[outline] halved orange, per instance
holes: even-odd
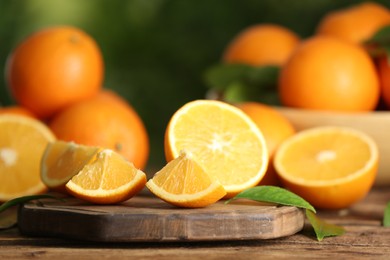
[[[20,115],[5,115],[0,115],[0,201],[3,202],[18,197],[46,192],[47,188],[41,180],[40,175],[40,164],[43,153],[47,143],[55,140],[55,136],[46,125],[36,119]]]
[[[73,142],[68,142],[57,140],[59,141],[51,142],[46,147],[41,163],[41,179],[49,189],[57,191],[65,191],[65,184],[75,175],[79,173],[86,164],[93,160],[99,150],[98,147],[89,146],[77,144]]]
[[[119,154],[109,149],[104,149],[98,153],[93,161],[85,165],[79,173],[71,178],[65,186],[67,191],[75,197],[97,204],[113,204],[128,200],[144,188],[146,181],[146,174],[140,170],[134,167],[134,165]]]
[[[318,208],[333,209],[338,209],[347,207],[363,198],[368,193],[372,186],[376,176],[378,165],[378,149],[376,144],[371,137],[361,131],[345,127],[339,127],[323,126],[310,129],[304,130],[289,138],[280,145],[276,152],[274,159],[275,168],[281,179],[284,186],[304,198],[314,206]]]
[[[171,119],[167,127],[165,135],[165,154],[168,161],[178,157],[181,150],[185,150],[206,172],[221,183],[227,192],[226,198],[229,198],[248,188],[257,185],[264,175],[268,165],[268,154],[264,137],[254,122],[240,109],[224,102],[213,100],[196,100],[188,103],[178,109]]]
[[[218,180],[214,179],[208,175],[200,165],[195,161],[191,159],[189,155],[182,151],[179,157],[171,161],[151,178],[146,184],[146,185],[151,192],[161,199],[175,206],[192,208],[199,207],[204,207],[212,204],[224,197],[227,194],[225,190]]]

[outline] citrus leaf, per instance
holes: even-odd
[[[384,213],[383,222],[383,226],[385,227],[389,227],[390,225],[390,202],[388,202],[385,209]]]
[[[13,206],[15,206],[29,201],[47,198],[62,200],[54,196],[46,194],[41,194],[43,195],[35,195],[19,197],[14,199],[12,199],[0,205],[0,213]]]
[[[282,188],[274,186],[257,186],[252,188],[247,189],[238,194],[235,197],[225,202],[228,203],[233,200],[240,199],[248,199],[262,202],[266,202],[289,206],[293,206],[309,210],[313,212],[316,212],[315,208],[302,198],[294,193]]]
[[[3,211],[0,218],[0,230],[10,228],[17,224],[17,207],[14,206],[9,208],[8,209]]]
[[[225,90],[228,86],[234,82],[243,82],[246,76],[245,76],[251,68],[250,66],[242,64],[217,64],[206,71],[205,76],[205,81],[207,86],[212,89]]]
[[[365,42],[368,44],[375,44],[386,45],[390,44],[390,26],[384,26],[375,33],[370,39]]]
[[[324,237],[337,236],[341,235],[345,233],[345,229],[343,227],[328,223],[321,219],[313,212],[309,210],[306,210],[306,216],[313,228],[315,232],[318,241],[322,241]]]
[[[222,93],[223,100],[230,102],[257,101],[269,104],[276,105],[280,104],[277,91],[277,80],[280,68],[276,66],[251,66],[243,64],[227,64],[221,63],[210,68],[205,74],[205,81],[208,88],[216,91]]]

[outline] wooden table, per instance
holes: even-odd
[[[175,259],[179,258],[192,259],[246,259],[259,258],[263,259],[274,258],[324,258],[337,257],[337,259],[366,258],[373,258],[378,259],[390,257],[390,228],[382,227],[383,212],[387,202],[390,201],[390,188],[376,188],[362,201],[347,210],[335,211],[320,211],[319,215],[327,221],[344,226],[347,232],[344,236],[326,238],[320,242],[316,240],[310,226],[306,225],[300,233],[289,237],[268,240],[246,241],[179,243],[117,243],[113,244],[68,240],[56,238],[32,237],[22,236],[16,228],[0,231],[0,259],[40,258],[55,259],[91,259],[112,258],[116,259],[127,258],[144,259],[148,258],[163,259]]]

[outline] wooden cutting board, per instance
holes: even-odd
[[[22,234],[37,236],[52,236],[92,241],[117,242],[152,241],[195,241],[271,239],[291,235],[301,230],[304,224],[304,213],[300,209],[293,207],[268,205],[250,201],[236,200],[227,205],[222,201],[208,207],[195,209],[187,209],[174,207],[154,197],[139,195],[121,204],[104,206],[90,204],[76,199],[70,198],[65,201],[42,200],[37,203],[28,203],[20,207],[18,217],[18,225]]]

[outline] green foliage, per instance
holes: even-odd
[[[279,105],[277,90],[277,80],[279,73],[279,67],[275,66],[261,66],[257,67],[241,64],[225,64],[221,63],[212,67],[205,72],[205,83],[210,89],[222,94],[221,95],[223,100],[230,102],[256,101],[272,105]]]
[[[345,232],[344,228],[333,224],[328,223],[321,219],[316,215],[316,211],[312,205],[311,205],[305,200],[299,196],[289,191],[279,187],[271,186],[257,186],[243,191],[231,199],[226,202],[227,203],[233,200],[240,199],[248,199],[263,202],[269,202],[281,205],[289,206],[293,206],[305,209],[306,216],[313,228],[316,235],[318,241],[322,241],[324,237],[334,236],[338,236],[344,234]]]

